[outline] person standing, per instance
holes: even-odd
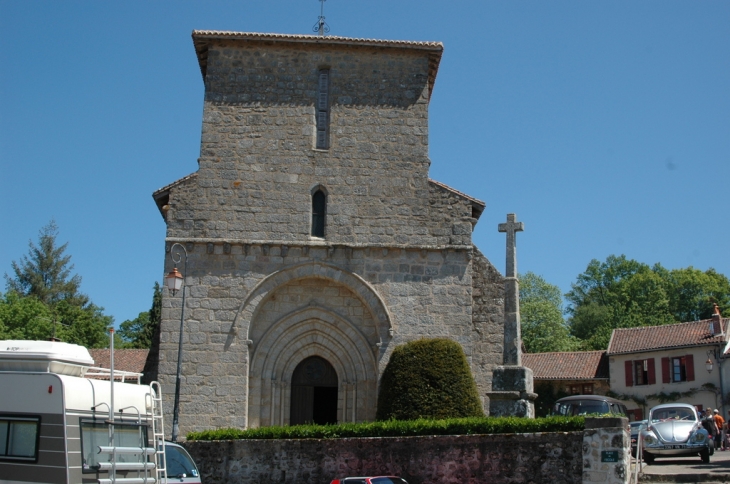
[[[713,412],[713,416],[718,432],[717,436],[715,438],[716,449],[724,451],[725,449],[723,435],[723,429],[725,425],[725,421],[723,417],[719,414],[719,410],[715,409]]]
[[[703,426],[707,431],[710,438],[714,446],[717,433],[717,428],[713,414],[709,407],[704,413],[701,419],[701,422]]]

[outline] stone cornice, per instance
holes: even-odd
[[[278,240],[259,240],[216,238],[204,238],[166,237],[166,243],[179,243],[210,244],[221,245],[228,244],[232,245],[267,246],[305,247],[316,248],[340,248],[338,247],[357,249],[383,249],[406,250],[441,250],[470,251],[474,249],[474,245],[453,245],[449,244],[437,245],[415,244],[368,244],[337,242],[332,242],[321,240],[298,241]]]

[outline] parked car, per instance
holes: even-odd
[[[628,411],[624,403],[620,401],[610,397],[598,395],[575,395],[567,397],[561,398],[554,404],[552,413],[553,415],[572,416],[591,414],[603,414],[628,415]]]
[[[711,454],[710,439],[706,430],[702,427],[700,419],[694,406],[682,403],[661,404],[652,408],[649,413],[647,425],[641,432],[643,440],[643,459],[648,464],[652,464],[657,457],[674,457],[700,455],[702,463],[709,463]]]
[[[631,453],[632,457],[636,457],[638,437],[641,429],[645,428],[646,424],[647,424],[647,420],[642,420],[638,421],[630,422],[631,449]]]
[[[377,477],[350,477],[339,479],[332,480],[330,484],[408,484],[407,481],[399,477],[389,476],[379,476]]]
[[[167,470],[168,483],[197,484],[202,484],[201,478],[196,465],[189,453],[181,445],[171,442],[165,442],[165,454]]]

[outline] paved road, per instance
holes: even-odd
[[[699,455],[695,457],[667,458],[659,458],[651,465],[643,464],[641,469],[642,475],[641,481],[648,482],[730,482],[730,451],[716,451],[708,464],[701,463]]]

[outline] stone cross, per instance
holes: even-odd
[[[502,223],[498,225],[499,232],[507,232],[507,238],[505,292],[504,317],[504,343],[503,364],[521,366],[521,342],[519,296],[519,283],[517,277],[516,244],[516,232],[524,230],[524,224],[516,221],[516,214],[507,214],[507,223]]]
[[[516,232],[520,231],[524,231],[524,226],[523,222],[516,222],[516,214],[507,214],[507,223],[502,223],[498,225],[498,231],[507,233],[506,271],[506,277],[517,277],[516,251]]]

